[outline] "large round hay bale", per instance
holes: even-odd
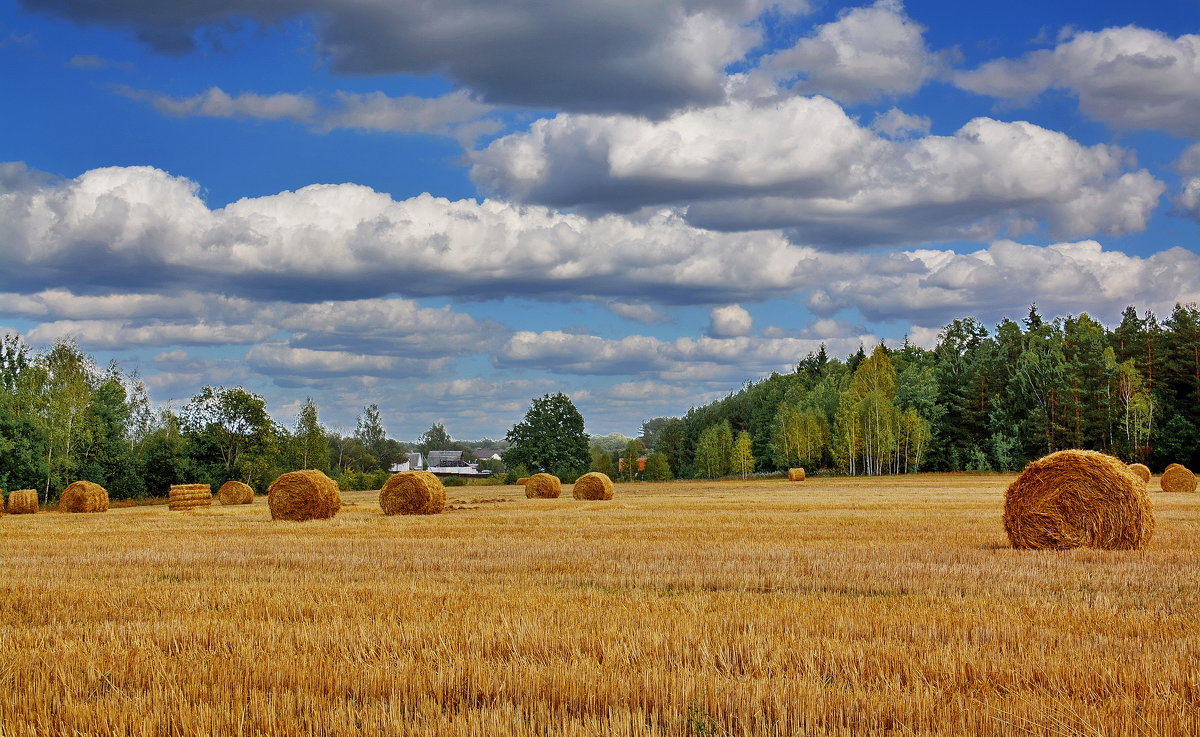
[[[599,472],[591,472],[580,477],[576,481],[573,488],[573,498],[581,500],[608,500],[613,498],[614,488],[613,483],[607,475]]]
[[[341,507],[341,495],[336,483],[319,470],[301,470],[282,474],[268,488],[268,505],[272,519],[281,520],[301,521],[332,518]]]
[[[1197,480],[1194,473],[1180,464],[1174,464],[1165,471],[1160,480],[1161,489],[1165,492],[1178,493],[1176,492],[1193,493],[1197,488]]]
[[[525,484],[525,493],[527,498],[558,498],[561,494],[561,482],[559,478],[547,473],[536,473],[528,478]]]
[[[82,513],[105,512],[109,510],[109,500],[107,491],[101,485],[88,481],[76,481],[67,486],[63,491],[59,499],[58,508],[59,512]]]
[[[226,481],[219,489],[217,493],[218,502],[223,505],[235,505],[252,504],[254,497],[254,492],[253,488],[244,483],[236,481]]]
[[[194,508],[211,506],[212,502],[211,488],[209,484],[170,485],[168,499],[168,508],[172,511],[181,511]]]
[[[788,473],[788,481],[805,481],[805,468],[789,468]]]
[[[1155,523],[1152,505],[1144,483],[1120,460],[1095,451],[1067,450],[1051,454],[1028,465],[1006,490],[1003,522],[1012,547],[1030,549],[1068,549],[1082,546],[1106,549],[1139,549],[1149,541],[1154,531]]]
[[[385,483],[380,492],[379,503],[385,515],[438,514],[445,510],[446,502],[445,488],[441,480],[433,473],[426,471],[406,471],[392,475]]]
[[[1137,475],[1144,483],[1148,483],[1151,477],[1151,472],[1148,466],[1140,463],[1136,463],[1128,465],[1129,469]]]
[[[7,508],[8,514],[36,514],[39,510],[39,504],[38,491],[31,489],[10,491],[8,498]]]

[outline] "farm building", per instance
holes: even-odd
[[[420,452],[407,454],[405,461],[392,464],[389,468],[389,472],[396,473],[412,470],[424,470],[426,465],[426,461],[424,457]]]
[[[428,451],[428,470],[437,475],[470,476],[485,476],[490,475],[490,471],[479,471],[477,463],[468,461],[464,456],[464,451]]]

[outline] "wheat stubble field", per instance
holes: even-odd
[[[346,493],[347,505],[333,521],[270,522],[263,496],[252,505],[169,513],[164,506],[125,508],[89,515],[44,514],[0,517],[0,724],[1,735],[563,735],[1187,735],[1200,733],[1200,495],[1154,493],[1159,528],[1147,551],[1030,552],[1009,549],[999,518],[1006,477],[925,475],[916,477],[619,485],[613,501],[527,500],[519,487],[451,487],[452,510],[433,517],[383,517],[374,492]]]

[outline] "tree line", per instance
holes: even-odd
[[[204,387],[179,408],[152,406],[144,383],[135,375],[125,375],[115,363],[103,368],[69,340],[59,341],[44,352],[33,352],[16,334],[0,337],[0,490],[37,488],[44,503],[54,499],[72,481],[84,479],[103,485],[115,499],[165,495],[172,483],[208,483],[215,488],[229,479],[246,482],[261,493],[281,472],[313,468],[327,473],[347,489],[378,489],[387,478],[389,468],[411,450],[471,450],[470,444],[454,441],[438,422],[410,446],[387,436],[378,405],[365,406],[352,431],[339,431],[320,424],[317,405],[309,398],[301,405],[290,427],[273,419],[262,396],[239,387]],[[489,447],[503,448],[507,443],[484,439]]]
[[[484,440],[485,446],[505,451],[504,461],[480,464],[512,480],[544,470],[570,481],[590,468],[625,480],[712,477],[778,472],[795,466],[853,474],[972,470],[1014,471],[1040,456],[1063,448],[1090,448],[1159,469],[1173,461],[1200,468],[1200,310],[1190,304],[1177,306],[1165,320],[1127,307],[1118,326],[1110,329],[1085,314],[1045,321],[1034,305],[1020,322],[1005,318],[991,332],[973,317],[955,319],[940,331],[935,348],[874,346],[841,360],[821,349],[802,358],[790,374],[774,374],[682,416],[646,419],[639,437],[614,446],[615,436],[588,438],[581,414],[564,394],[534,399],[526,416],[500,440]],[[243,481],[261,491],[281,472],[305,468],[324,470],[348,489],[377,489],[411,447],[386,436],[377,404],[366,406],[353,431],[340,432],[321,425],[316,404],[306,399],[289,427],[271,418],[263,397],[239,387],[204,387],[178,409],[152,406],[143,382],[113,364],[102,368],[67,339],[35,354],[16,334],[0,337],[0,489],[35,488],[47,502],[71,481],[85,479],[102,484],[117,499],[164,494],[171,484]],[[434,424],[410,449],[471,450],[472,444],[454,441],[441,424]]]
[[[671,473],[678,478],[716,477],[757,472],[775,472],[798,466],[851,474],[886,474],[918,471],[1016,471],[1032,460],[1065,447],[1095,449],[1160,469],[1173,461],[1200,468],[1200,315],[1195,304],[1177,304],[1166,320],[1128,306],[1118,326],[1109,329],[1085,313],[1046,321],[1034,305],[1020,322],[1005,318],[991,332],[972,316],[953,320],[940,331],[934,349],[923,349],[907,342],[895,349],[880,345],[842,360],[828,356],[824,347],[800,360],[792,373],[774,374],[679,417],[659,417],[643,422],[642,441],[668,459]]]

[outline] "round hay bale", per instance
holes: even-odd
[[[173,485],[169,487],[168,508],[172,511],[180,511],[200,507],[211,506],[212,502],[211,488],[209,484],[187,484],[185,485]]]
[[[1181,464],[1177,463],[1168,464],[1164,470],[1164,473],[1174,468],[1180,468],[1185,467]]]
[[[268,488],[268,504],[272,520],[302,521],[333,518],[341,506],[341,495],[336,483],[319,470],[301,470],[282,474]]]
[[[244,483],[236,481],[226,481],[219,489],[217,493],[218,502],[223,505],[236,505],[249,504],[253,503],[254,496],[254,492],[253,488]]]
[[[522,486],[526,485],[529,480],[529,477],[520,477],[516,482],[517,485],[522,485]]]
[[[581,500],[609,500],[613,498],[614,488],[613,483],[607,475],[597,472],[591,472],[580,477],[575,483],[573,489],[573,498]]]
[[[525,484],[525,493],[527,498],[558,498],[561,494],[561,482],[559,478],[547,473],[537,473],[528,478]]]
[[[392,475],[385,483],[380,492],[379,503],[385,515],[436,514],[443,512],[446,505],[445,488],[441,480],[433,473],[426,471],[406,471]]]
[[[24,489],[9,492],[7,505],[9,514],[36,514],[39,510],[39,504],[38,491],[31,489]]]
[[[1068,549],[1082,546],[1105,549],[1128,550],[1141,548],[1151,539],[1155,526],[1153,508],[1144,482],[1120,460],[1095,451],[1067,450],[1051,454],[1028,465],[1006,490],[1003,523],[1013,547],[1025,549]]]
[[[1144,483],[1148,483],[1151,477],[1151,471],[1146,465],[1139,463],[1136,463],[1128,465],[1129,469],[1137,475]]]
[[[788,481],[805,481],[805,468],[789,468],[788,473]]]
[[[88,481],[76,481],[67,486],[63,491],[59,499],[58,508],[59,512],[82,513],[107,512],[109,508],[109,500],[107,491],[99,485]]]
[[[1175,464],[1168,468],[1160,478],[1161,491],[1176,493],[1194,493],[1197,488],[1197,480],[1194,473],[1180,464]]]

